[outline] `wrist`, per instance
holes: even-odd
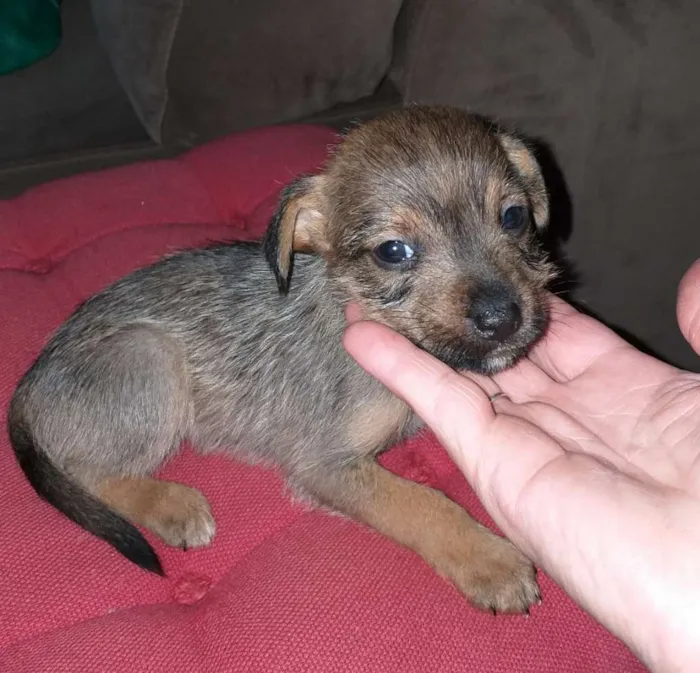
[[[700,593],[700,538],[697,523],[700,519],[700,502],[675,491],[645,483],[610,469],[587,456],[571,455],[530,483],[517,500],[517,511],[510,510],[510,516],[495,516],[505,533],[581,606],[630,647],[654,673],[697,671],[700,658],[700,622],[697,618],[697,597]]]

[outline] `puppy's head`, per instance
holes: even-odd
[[[452,108],[414,107],[379,118],[352,131],[341,144],[322,175],[300,179],[288,189],[263,245],[282,292],[288,290],[293,252],[321,254],[326,260],[329,275],[348,297],[360,304],[366,317],[387,324],[454,368],[493,373],[513,364],[543,332],[547,317],[545,288],[554,273],[537,241],[537,231],[548,224],[548,201],[544,182],[535,158],[522,141],[465,112]]]

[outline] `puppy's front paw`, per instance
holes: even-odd
[[[536,577],[536,572],[532,562],[528,559],[508,541],[483,530],[481,540],[465,555],[458,559],[452,555],[448,567],[443,569],[449,578],[457,587],[476,607],[496,613],[527,613],[530,606],[540,601],[540,592]]]

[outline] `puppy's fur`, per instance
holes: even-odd
[[[545,226],[548,216],[547,195],[537,163],[521,140],[457,109],[416,106],[372,121],[349,132],[321,175],[302,177],[287,189],[262,245],[241,243],[184,252],[133,273],[85,302],[57,332],[16,389],[9,415],[10,435],[19,463],[37,492],[80,526],[102,538],[144,568],[161,573],[161,563],[135,525],[147,527],[172,546],[192,547],[210,544],[216,528],[206,498],[196,490],[150,476],[186,439],[205,450],[225,450],[281,468],[294,490],[318,503],[361,521],[417,553],[477,606],[495,611],[524,612],[539,596],[533,565],[508,542],[479,526],[458,506],[438,492],[394,476],[375,463],[377,454],[421,425],[408,407],[358,367],[341,347],[345,304],[353,299],[367,317],[389,325],[453,367],[490,374],[514,363],[541,334],[546,323],[545,287],[553,272],[536,240],[536,229]],[[413,256],[390,264],[377,252],[387,240],[405,243]],[[528,216],[523,228],[508,229],[504,212],[514,205]]]

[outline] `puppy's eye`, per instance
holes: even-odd
[[[522,206],[510,206],[502,214],[501,226],[504,231],[512,233],[519,233],[525,228],[529,221],[529,212],[527,208]]]
[[[411,260],[414,256],[414,250],[408,245],[401,241],[392,240],[382,243],[373,250],[374,259],[384,268],[398,265]]]

